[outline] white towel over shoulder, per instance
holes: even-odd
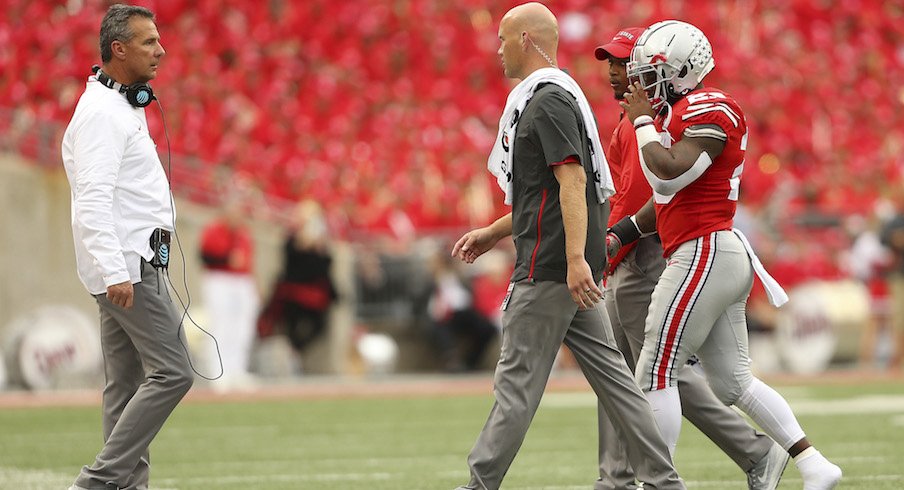
[[[550,67],[537,70],[515,86],[508,96],[502,116],[500,120],[498,133],[488,161],[488,169],[495,176],[500,187],[505,193],[505,204],[512,205],[512,156],[518,119],[540,84],[551,83],[558,85],[571,94],[577,101],[591,146],[592,167],[596,184],[597,202],[602,203],[615,193],[613,181],[599,137],[597,125],[586,97],[574,79],[559,69]]]

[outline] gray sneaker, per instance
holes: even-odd
[[[751,490],[775,490],[777,487],[788,462],[791,456],[780,446],[774,443],[765,456],[752,468],[747,472],[748,488]]]

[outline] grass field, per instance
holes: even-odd
[[[152,446],[152,489],[335,489],[450,490],[468,479],[466,456],[493,402],[488,388],[484,395],[464,394],[442,395],[441,379],[431,394],[371,394],[367,396],[285,397],[278,399],[217,400],[212,397],[195,397],[179,407]],[[842,489],[904,489],[904,383],[897,378],[864,382],[819,383],[812,385],[773,383],[793,404],[810,439],[845,471]],[[82,465],[92,460],[100,445],[100,411],[94,403],[83,406],[0,408],[0,489],[37,490],[66,489]],[[590,489],[596,473],[595,399],[587,391],[554,390],[547,394],[520,453],[505,480],[506,489]],[[743,473],[691,426],[685,425],[675,461],[689,488],[746,489]],[[800,475],[790,463],[779,488],[802,488]]]

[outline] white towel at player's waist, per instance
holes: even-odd
[[[739,237],[743,244],[750,259],[755,272],[761,281],[766,291],[770,303],[774,306],[779,307],[788,302],[789,297],[781,286],[767,271],[753,250],[749,242],[743,233],[735,227],[731,230]]]

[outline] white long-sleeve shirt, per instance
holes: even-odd
[[[91,294],[103,294],[108,286],[128,281],[141,282],[140,259],[150,260],[153,255],[149,240],[154,229],[158,227],[173,231],[175,211],[171,203],[168,180],[159,159],[154,142],[149,133],[144,109],[130,106],[123,94],[102,85],[92,75],[88,82],[63,137],[62,158],[71,189],[71,215],[78,273],[83,284]]]

